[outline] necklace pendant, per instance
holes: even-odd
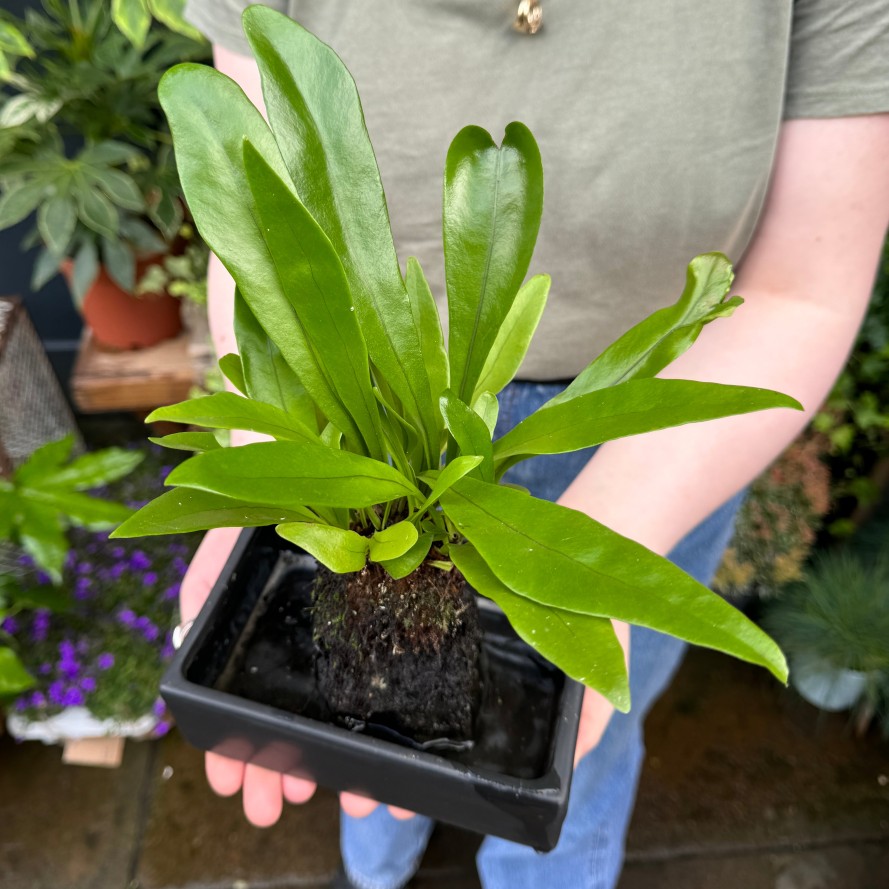
[[[542,26],[542,10],[539,0],[520,0],[514,24],[514,28],[521,33],[531,36],[537,33]]]

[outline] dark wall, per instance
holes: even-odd
[[[0,233],[0,295],[20,295],[24,299],[30,315],[61,379],[66,380],[76,351],[81,328],[81,321],[72,304],[66,284],[61,277],[56,277],[37,293],[31,293],[29,283],[37,250],[25,252],[19,246],[32,221],[28,220]],[[39,0],[1,0],[0,7],[20,17],[27,7],[39,7]]]

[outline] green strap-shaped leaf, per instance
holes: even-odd
[[[336,395],[338,411],[329,417],[357,445],[371,455],[381,459],[384,453],[379,413],[372,391],[367,350],[355,313],[348,282],[336,252],[322,230],[285,183],[249,143],[244,143],[244,161],[248,179],[255,200],[262,232],[283,290],[288,296],[309,342],[314,345],[314,361]]]
[[[538,275],[533,277],[521,287],[495,338],[475,387],[474,400],[485,391],[497,394],[514,378],[524,359],[545,307],[551,283],[549,275]]]
[[[416,515],[419,516],[440,499],[441,495],[454,484],[482,463],[483,457],[476,455],[469,455],[456,458],[444,466],[442,470],[422,475],[421,479],[431,486],[431,491],[426,499],[417,510]]]
[[[270,123],[301,200],[330,240],[345,269],[359,320],[373,364],[402,403],[408,419],[421,430],[430,460],[435,455],[435,433],[440,423],[430,391],[421,343],[409,297],[402,280],[389,225],[387,207],[355,84],[345,66],[331,49],[286,16],[267,8],[255,5],[244,12],[244,29],[257,59],[263,83],[263,93]]]
[[[35,58],[35,52],[19,29],[10,22],[4,21],[0,21],[0,51],[11,55],[22,56],[29,58]]]
[[[282,537],[303,548],[332,571],[338,573],[346,573],[359,571],[366,565],[368,548],[368,539],[350,530],[314,523],[287,523],[277,526],[276,531]]]
[[[271,405],[245,398],[234,393],[220,392],[156,409],[145,419],[148,423],[164,420],[213,428],[247,430],[286,440],[317,442],[318,436],[300,423],[297,418]]]
[[[97,531],[111,529],[130,516],[133,510],[127,506],[63,489],[43,488],[38,489],[28,488],[22,490],[22,496],[41,510],[50,509],[70,524]]]
[[[426,532],[420,534],[416,541],[410,549],[402,555],[394,559],[380,561],[382,565],[393,579],[400,579],[407,576],[419,567],[429,553],[434,536],[432,532]]]
[[[494,434],[499,414],[499,403],[497,397],[492,392],[486,391],[482,391],[478,396],[472,405],[473,411],[481,417],[485,424],[492,438]]]
[[[63,566],[69,547],[57,510],[53,507],[35,502],[32,498],[19,500],[17,512],[20,517],[17,533],[19,542],[26,553],[32,557],[37,566],[47,573],[57,585],[61,583]]]
[[[243,159],[245,139],[250,143],[283,181],[289,176],[277,146],[262,116],[233,81],[208,67],[185,63],[168,71],[161,80],[159,95],[173,134],[177,165],[186,198],[202,237],[231,273],[257,321],[271,337],[317,407],[342,430],[359,436],[350,417],[343,414],[338,397],[323,373],[315,351],[323,345],[309,343],[288,294],[284,290],[259,225],[259,212],[248,182]]]
[[[451,546],[448,554],[457,568],[478,592],[494,601],[503,611],[518,635],[533,648],[572,678],[598,691],[622,713],[630,710],[630,693],[625,656],[610,620],[551,607],[518,595],[500,581],[472,545]]]
[[[205,491],[186,488],[178,488],[164,493],[143,507],[120,525],[110,536],[114,538],[121,538],[162,535],[206,530],[222,527],[257,527],[313,518],[309,512],[293,505],[287,508],[259,506]]]
[[[140,48],[144,45],[151,23],[151,16],[148,6],[148,0],[112,0],[112,17],[115,24],[119,29],[135,47]]]
[[[47,471],[30,483],[34,487],[58,489],[65,488],[77,491],[88,490],[124,477],[143,461],[144,455],[141,451],[119,448],[109,448],[98,451],[90,452],[78,457],[68,465]]]
[[[36,681],[28,672],[14,651],[10,647],[0,646],[0,697],[18,694],[35,685]]]
[[[176,467],[167,479],[167,484],[200,489],[258,505],[288,507],[292,504],[349,508],[364,508],[407,496],[420,497],[419,491],[397,470],[385,463],[360,455],[313,444],[281,441],[257,443],[212,451],[193,457]]]
[[[186,0],[148,0],[149,7],[154,17],[172,30],[196,41],[205,42],[204,35],[185,20],[184,15]]]
[[[493,481],[493,452],[490,432],[481,417],[459,399],[452,390],[447,390],[440,398],[441,412],[448,430],[456,443],[460,455],[469,456],[482,456],[482,461],[477,468],[471,470],[472,474],[489,481]],[[454,462],[455,454],[449,454],[450,462]]]
[[[99,273],[99,266],[98,253],[95,243],[92,239],[85,239],[76,254],[71,277],[71,289],[75,304],[80,308],[89,289],[95,281]]]
[[[371,561],[380,562],[396,559],[403,556],[417,543],[419,535],[416,527],[408,521],[401,521],[375,532],[368,541],[368,555]]]
[[[319,425],[316,408],[296,374],[284,359],[282,353],[259,323],[238,289],[236,287],[234,321],[236,338],[242,358],[245,393],[251,398],[273,405],[295,416],[307,427],[313,431],[318,431]]]
[[[494,456],[498,460],[535,454],[561,453],[585,448],[618,438],[691,423],[774,408],[803,409],[795,399],[772,390],[681,380],[649,378],[632,380],[614,387],[589,393],[561,403],[544,406],[494,443]]]
[[[449,370],[448,359],[438,310],[428,282],[417,259],[409,256],[406,266],[405,284],[410,298],[410,304],[414,319],[414,324],[420,336],[420,345],[427,371],[432,399],[437,399],[449,385]]]
[[[209,432],[179,432],[160,437],[149,436],[149,441],[170,449],[188,451],[201,453],[209,450],[213,450],[223,447],[215,436]]]
[[[244,372],[243,364],[240,355],[233,353],[229,353],[218,358],[218,365],[222,373],[229,382],[242,394],[247,395],[248,393]],[[265,402],[273,404],[278,407],[282,406],[272,402]],[[258,398],[260,402],[266,399]]]
[[[775,642],[734,607],[663,558],[608,529],[585,514],[500,486],[464,478],[443,495],[441,502],[446,514],[475,548],[492,571],[511,591],[541,604],[583,614],[613,618],[664,632],[698,645],[713,648],[765,667],[784,683],[788,674],[785,659]]]
[[[531,132],[521,123],[508,124],[503,142],[499,148],[486,131],[478,127],[465,127],[454,139],[447,154],[444,191],[443,230],[449,320],[450,385],[461,399],[470,403],[490,351],[527,272],[539,228],[543,195],[543,175],[539,151]]]
[[[731,265],[722,253],[707,253],[694,258],[688,266],[686,286],[677,303],[655,312],[624,334],[583,370],[567,388],[547,404],[560,403],[585,393],[615,385],[636,378],[652,377],[686,351],[694,343],[706,323],[722,317],[728,317],[743,302],[738,296],[725,301],[734,277]]]

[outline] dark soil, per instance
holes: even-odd
[[[358,573],[335,574],[319,565],[314,588],[314,636],[318,651],[316,670],[319,687],[335,716],[385,725],[421,743],[437,739],[468,740],[473,736],[473,722],[480,695],[479,653],[481,636],[476,601],[457,570],[445,571],[426,563],[406,578],[395,580],[380,566],[370,563]]]

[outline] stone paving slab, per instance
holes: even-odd
[[[7,737],[0,738],[0,886],[4,889],[123,889],[129,881],[140,825],[153,745],[129,742],[120,769],[102,769],[62,764],[60,747],[50,747],[34,742],[16,744]]]

